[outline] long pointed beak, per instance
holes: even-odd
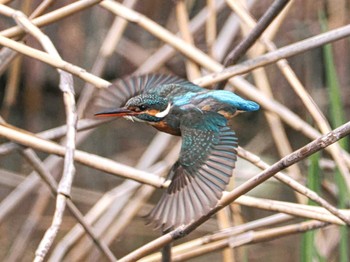
[[[105,111],[94,114],[94,116],[101,117],[117,117],[130,116],[137,115],[138,113],[125,108],[120,108],[112,110],[109,111]]]

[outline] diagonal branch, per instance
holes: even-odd
[[[219,204],[208,214],[187,226],[180,227],[162,236],[132,252],[118,261],[122,262],[131,261],[135,261],[157,250],[165,245],[170,243],[187,235],[210,218],[215,213],[232,202],[240,196],[246,193],[278,172],[293,164],[334,143],[340,139],[350,134],[350,122],[348,122],[327,134],[322,136],[277,162],[259,174],[247,181],[230,192],[224,195]]]
[[[121,164],[109,159],[92,154],[87,153],[83,151],[76,150],[74,156],[74,160],[80,163],[85,165],[105,172],[137,181],[146,184],[161,188],[164,187],[164,180],[153,174],[130,167],[126,165]],[[0,135],[8,139],[16,142],[31,148],[39,150],[50,154],[54,154],[60,156],[65,156],[66,148],[56,143],[39,138],[32,134],[26,131],[15,130],[3,124],[0,124]]]
[[[56,196],[58,193],[58,186],[55,180],[50,173],[37,156],[34,151],[30,149],[20,151],[24,158],[32,165],[35,170],[50,189],[53,195]],[[97,246],[104,255],[111,261],[116,261],[116,259],[106,244],[99,239],[94,232],[92,227],[86,222],[83,216],[77,207],[76,207],[71,199],[67,199],[67,207],[73,215],[81,225]]]
[[[275,0],[268,9],[263,15],[249,34],[229,53],[223,63],[224,67],[235,64],[248,50],[257,40],[261,36],[265,30],[283,9],[291,0]],[[214,89],[223,89],[228,81],[226,80],[222,82],[218,82]]]

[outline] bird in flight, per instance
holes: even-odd
[[[148,74],[137,76],[131,76],[118,80],[109,88],[101,90],[95,99],[96,117],[122,117],[134,121],[144,122],[163,132],[182,137],[182,143],[179,158],[172,167],[168,175],[170,184],[158,203],[147,217],[157,228],[161,228],[165,231],[182,225],[186,225],[196,220],[207,213],[216,206],[232,175],[236,160],[237,139],[235,133],[227,126],[227,121],[233,117],[237,111],[255,111],[259,109],[259,105],[255,102],[246,100],[229,91],[221,90],[207,90],[177,76],[154,74]]]

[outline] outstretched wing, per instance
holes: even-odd
[[[88,109],[87,116],[89,117],[93,115],[94,113],[122,107],[130,98],[140,94],[145,91],[164,85],[173,84],[177,84],[187,86],[195,86],[188,81],[176,76],[169,75],[155,74],[146,74],[144,75],[134,75],[119,79],[113,82],[113,84],[107,88],[99,90],[92,102],[92,107]]]
[[[227,125],[226,119],[218,113],[212,112],[203,112],[197,109],[188,111],[181,122],[182,146],[179,159],[174,165],[169,173],[169,177],[172,181],[161,199],[148,216],[149,220],[157,227],[161,227],[165,230],[182,225],[186,225],[204,215],[214,207],[215,207],[231,177],[235,165],[236,157],[237,139],[234,132]]]

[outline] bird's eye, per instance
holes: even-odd
[[[140,105],[139,108],[142,112],[143,111],[147,109],[147,106],[145,105]]]

